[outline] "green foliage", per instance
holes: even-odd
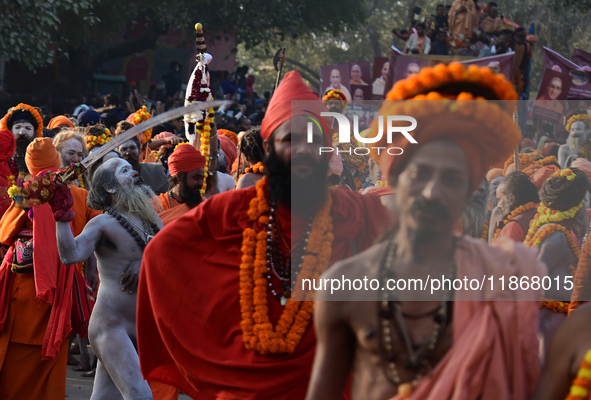
[[[74,18],[83,23],[89,25],[97,24],[98,19],[92,10],[99,0],[47,0],[43,1],[31,0],[5,0],[2,9],[2,21],[0,25],[0,53],[4,55],[6,61],[15,60],[24,64],[31,70],[53,61],[54,53],[61,50],[61,46],[68,44],[73,37],[63,36],[60,30],[62,17]]]

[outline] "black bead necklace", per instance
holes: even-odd
[[[146,226],[146,230],[141,232],[144,234],[145,238],[141,237],[137,229],[135,228],[133,223],[126,217],[109,206],[105,206],[103,211],[114,217],[122,226],[134,239],[141,249],[145,248],[147,244],[159,230],[158,226],[150,222],[150,227]],[[147,224],[144,222],[145,226]]]

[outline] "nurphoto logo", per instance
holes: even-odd
[[[312,116],[305,116],[311,120],[307,125],[307,143],[313,143],[313,135],[314,125],[316,125],[323,135],[328,133],[328,129],[322,117],[332,117],[338,124],[338,139],[339,143],[351,143],[351,131],[357,143],[368,144],[378,143],[382,138],[384,134],[384,115],[378,116],[378,134],[374,137],[366,138],[360,135],[359,130],[359,119],[358,115],[353,115],[353,129],[351,129],[351,124],[349,118],[341,113],[331,112],[322,112],[318,115],[308,110],[304,110]],[[417,127],[417,122],[415,118],[409,116],[397,115],[389,115],[387,118],[386,139],[388,144],[393,143],[393,134],[402,134],[410,143],[414,144],[418,143],[410,133]],[[381,150],[386,150],[386,147],[359,147],[354,149],[354,154],[359,155],[365,155],[369,154],[370,150],[377,150],[378,156]],[[390,155],[399,155],[403,153],[403,149],[398,147],[389,147],[386,152]],[[334,147],[320,147],[319,153],[330,153],[335,151]],[[409,122],[408,126],[394,126],[393,122]],[[340,152],[337,147],[336,152]]]

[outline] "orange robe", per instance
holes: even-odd
[[[7,314],[0,336],[0,399],[56,399],[65,397],[68,344],[67,338],[71,329],[71,325],[68,316],[71,315],[72,299],[71,292],[74,266],[69,266],[59,263],[55,230],[55,223],[48,209],[42,210],[35,206],[33,219],[43,218],[44,223],[34,224],[28,219],[26,212],[12,203],[0,222],[0,243],[11,245],[20,230],[24,227],[35,230],[32,236],[44,238],[34,244],[34,263],[35,273],[13,273],[10,268],[12,250],[8,253],[0,269],[0,292],[4,295],[0,300],[0,304]],[[88,220],[101,213],[86,206],[87,192],[83,189],[72,187],[76,215],[71,224],[75,235],[79,235]],[[36,255],[59,264],[57,268],[40,268]],[[50,287],[52,283],[57,285],[53,291]],[[42,288],[48,289],[40,294]]]
[[[177,201],[176,199],[172,198],[172,208],[170,204],[169,192],[158,195],[158,198],[162,204],[163,210],[158,214],[162,221],[165,226],[169,223],[175,220],[190,210],[190,208],[186,205]]]
[[[494,274],[495,284],[493,291],[488,280],[483,291],[457,291],[453,308],[453,346],[430,374],[420,380],[409,400],[530,400],[539,375],[538,342],[537,334],[539,302],[543,293],[523,290],[511,291],[501,289],[497,278],[513,276],[546,276],[546,267],[536,259],[536,251],[507,240],[498,240],[493,247],[475,239],[467,238],[456,251],[457,277],[480,280],[485,274],[488,278]],[[391,400],[401,400],[399,395]]]
[[[242,332],[239,287],[239,267],[242,255],[241,249],[244,229],[254,225],[247,215],[250,200],[256,195],[256,187],[249,188],[225,192],[212,197],[164,228],[146,248],[143,259],[138,296],[137,326],[140,363],[144,377],[173,385],[194,399],[289,400],[304,398],[310,378],[315,349],[315,335],[311,322],[293,354],[263,355],[244,347]],[[372,244],[389,213],[374,195],[362,196],[347,189],[338,188],[333,190],[332,214],[334,227],[332,262],[353,255],[352,242],[356,244],[358,253]],[[279,205],[277,209],[279,223],[286,240],[290,244],[291,233],[296,238],[300,237],[307,222],[292,216],[288,208]],[[284,308],[269,291],[268,300],[271,320],[276,323]]]

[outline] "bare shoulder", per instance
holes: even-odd
[[[236,189],[240,189],[250,187],[256,185],[257,182],[261,179],[262,179],[263,175],[259,174],[251,173],[246,173],[240,177],[236,185]]]

